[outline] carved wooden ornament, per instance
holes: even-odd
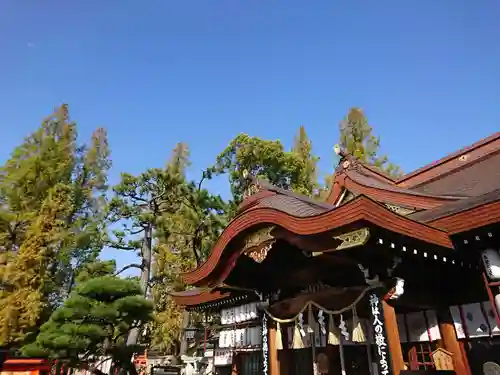
[[[453,354],[441,348],[439,348],[432,352],[432,358],[436,368],[436,370],[454,370],[453,358]]]
[[[360,246],[366,244],[370,237],[370,230],[367,228],[362,228],[357,230],[336,236],[332,237],[335,239],[342,242],[336,247],[336,250],[340,250]]]
[[[275,226],[271,226],[259,230],[251,234],[246,238],[245,243],[243,249],[243,253],[258,263],[260,263],[264,261],[276,240],[271,233],[274,230]]]
[[[246,199],[253,195],[258,193],[261,189],[259,183],[253,182],[248,185],[248,187],[244,190],[243,197],[245,199]]]
[[[415,212],[415,210],[410,209],[395,205],[387,204],[384,205],[392,211],[400,215],[405,216]]]

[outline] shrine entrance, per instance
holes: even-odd
[[[390,363],[387,338],[384,327],[384,319],[382,315],[381,302],[375,289],[367,288],[356,297],[352,303],[338,310],[329,310],[318,304],[308,304],[304,310],[291,319],[281,319],[271,314],[271,320],[275,323],[276,337],[275,341],[280,365],[280,373],[289,374],[325,374],[341,375],[382,374],[388,374]],[[266,311],[273,314],[270,309]]]

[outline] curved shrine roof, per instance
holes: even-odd
[[[406,236],[446,248],[453,248],[452,243],[446,232],[440,230],[399,215],[382,205],[364,196],[360,196],[349,202],[338,207],[316,209],[322,212],[309,211],[307,215],[302,216],[292,215],[289,210],[277,208],[277,203],[282,200],[284,196],[275,195],[273,208],[269,203],[271,196],[264,198],[266,203],[260,205],[258,203],[237,215],[220,236],[207,261],[193,271],[183,274],[183,278],[186,283],[194,285],[203,285],[211,273],[217,266],[230,242],[239,234],[248,229],[265,223],[281,227],[292,233],[299,235],[305,235],[318,234],[336,229],[362,221],[368,222]],[[300,198],[287,195],[286,201],[305,209],[308,203],[299,204]],[[233,262],[238,258],[230,258],[227,262]],[[241,254],[237,252],[233,254],[237,257]]]
[[[431,209],[441,205],[490,192],[500,187],[500,132],[489,137],[402,177],[398,179],[393,179],[379,171],[374,167],[365,165],[347,155],[340,155],[344,157],[334,175],[334,185],[327,200],[330,204],[337,204],[345,188],[355,194],[364,194],[381,202],[397,204],[418,209]]]
[[[206,262],[196,269],[183,275],[184,282],[194,285],[204,285],[222,258],[229,262],[235,262],[239,252],[223,257],[225,250],[234,238],[244,231],[262,224],[276,225],[298,235],[318,234],[363,221],[382,227],[399,234],[445,248],[454,248],[450,235],[489,223],[500,221],[500,132],[460,151],[396,180],[373,167],[365,165],[348,155],[344,155],[335,172],[331,192],[325,203],[276,187],[261,181],[255,181],[256,191],[242,202],[237,215],[222,233]],[[404,207],[416,211],[404,216],[389,209],[388,205]],[[498,205],[498,209],[486,210],[482,207]],[[349,200],[343,200],[346,192],[353,194]],[[464,213],[468,217],[456,218]]]

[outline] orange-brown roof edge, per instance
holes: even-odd
[[[460,156],[465,153],[484,146],[500,138],[500,131],[493,134],[476,142],[471,145],[467,146],[444,157],[415,170],[403,176],[395,182],[399,184],[409,179],[426,171],[436,167],[449,161]]]
[[[181,274],[182,279],[185,283],[198,286],[206,284],[211,274],[219,265],[226,247],[238,234],[251,227],[263,223],[280,226],[291,232],[300,235],[317,234],[365,220],[394,232],[436,245],[445,248],[454,248],[447,232],[429,225],[421,223],[397,214],[365,195],[361,195],[347,203],[334,209],[310,216],[302,217],[292,215],[274,208],[264,207],[248,211],[238,216],[228,225],[219,238],[206,261],[194,270]],[[223,260],[227,264],[235,263],[241,252],[235,251]],[[224,282],[223,278],[219,278],[216,282]]]
[[[205,303],[215,302],[230,297],[230,293],[211,290],[205,289],[197,288],[182,292],[174,292],[170,293],[172,298],[178,306],[190,307]]]

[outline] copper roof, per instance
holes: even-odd
[[[483,156],[500,149],[500,131],[490,136],[461,149],[405,175],[398,179],[396,183],[400,186],[414,186],[423,182],[434,178],[455,168],[461,164],[463,164],[461,157],[465,156],[466,158],[465,162],[470,162],[478,158],[482,158]]]
[[[500,152],[488,155],[481,159],[453,171],[434,180],[419,185],[411,189],[417,192],[429,194],[442,195],[446,194],[458,196],[467,196],[465,197],[479,196],[495,190],[500,187]]]
[[[454,200],[462,199],[464,197],[457,196],[453,194],[444,193],[442,194],[437,194],[426,192],[421,192],[417,190],[412,190],[396,186],[397,185],[384,183],[372,177],[367,175],[361,170],[359,171],[347,171],[346,173],[350,178],[363,185],[368,187],[372,187],[402,194],[407,194],[411,195],[416,196]]]
[[[433,209],[417,212],[407,216],[413,219],[425,223],[429,223],[441,218],[472,209],[476,207],[495,202],[500,200],[500,188],[479,196],[469,198],[456,202],[449,203]]]
[[[284,212],[290,215],[300,217],[305,217],[314,216],[327,211],[334,208],[333,206],[328,208],[317,205],[312,204],[303,200],[299,197],[295,197],[287,195],[277,195],[270,196],[263,199],[254,207],[257,208],[264,208],[264,207],[276,209]]]
[[[334,206],[327,203],[318,201],[297,193],[281,188],[275,186],[265,181],[255,180],[255,183],[259,186],[260,192],[246,200],[252,201],[250,205],[244,201],[240,207],[239,212],[243,212],[247,210],[261,208],[270,208],[279,210],[293,216],[304,217],[314,216],[335,208]]]

